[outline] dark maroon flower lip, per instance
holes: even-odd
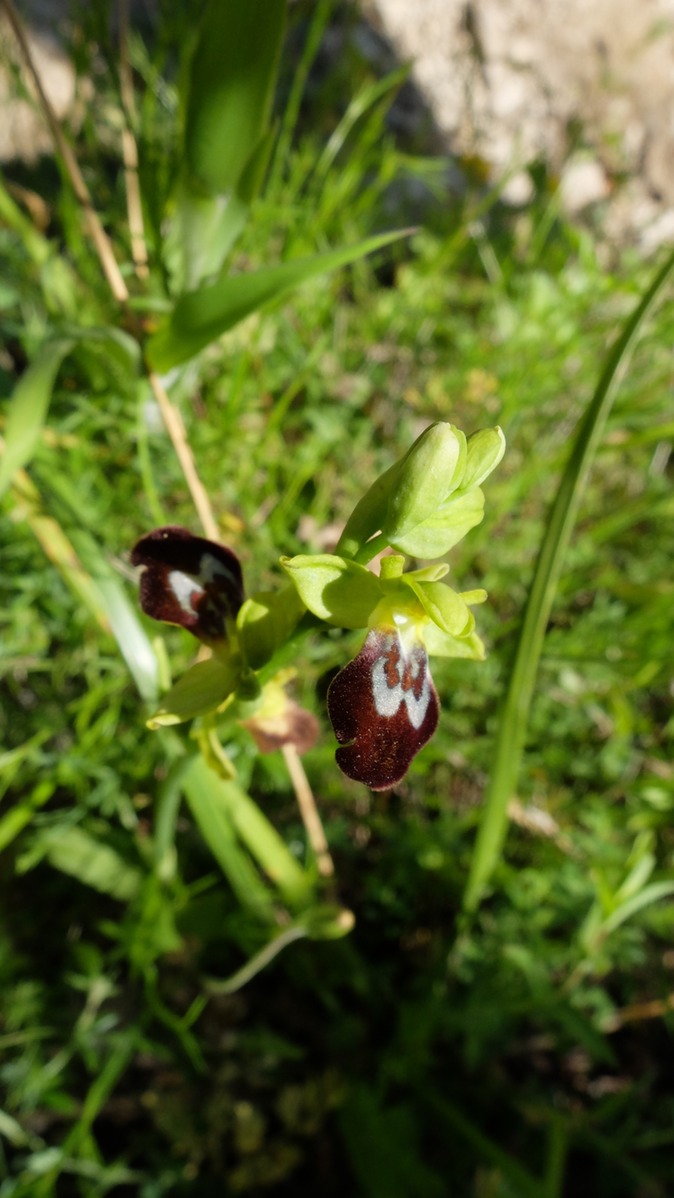
[[[244,598],[241,568],[238,558],[231,550],[210,540],[196,536],[181,526],[166,526],[152,531],[137,542],[131,553],[131,564],[144,567],[140,582],[140,600],[143,611],[153,618],[184,627],[199,639],[210,644],[224,639],[227,634],[227,621],[235,618]]]
[[[419,640],[409,646],[404,644],[396,627],[382,627],[371,629],[358,656],[335,677],[328,690],[328,712],[340,747],[336,752],[337,764],[347,776],[376,790],[389,789],[402,780],[415,756],[436,730],[439,714],[439,703],[430,672],[426,650]]]

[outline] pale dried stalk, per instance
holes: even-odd
[[[62,132],[57,118],[33,61],[31,51],[20,19],[12,0],[1,0],[16,38],[27,69],[36,90],[40,104],[54,140],[65,166],[76,196],[83,209],[86,224],[114,298],[123,305],[128,299],[129,293],[113,253],[111,245],[91,201],[91,197],[76,160]]]
[[[119,68],[121,101],[125,117],[125,122],[122,132],[122,152],[125,175],[125,185],[132,256],[137,277],[141,279],[147,278],[149,273],[147,248],[145,238],[138,168],[139,163],[137,147],[133,132],[135,113],[135,102],[132,75],[128,52],[128,34],[129,30],[128,9],[128,0],[119,0]]]
[[[200,520],[207,537],[217,541],[219,537],[219,529],[211,506],[210,500],[197,471],[191,448],[188,442],[185,427],[180,412],[172,403],[158,375],[152,371],[148,371],[148,379],[179,462]]]
[[[315,855],[319,874],[325,878],[333,878],[335,870],[323,827],[316,805],[313,793],[308,781],[299,755],[294,745],[286,744],[282,749],[287,768],[294,788],[300,812],[311,847]]]
[[[30,76],[34,83],[40,104],[76,196],[83,209],[88,230],[114,298],[123,306],[129,301],[129,292],[116,260],[111,243],[95,211],[89,191],[73,154],[63,134],[57,117],[41,83],[21,21],[12,0],[0,0],[6,12]],[[158,376],[149,371],[148,378],[203,527],[208,537],[218,540],[218,529],[208,496],[198,474],[181,415],[172,403]]]

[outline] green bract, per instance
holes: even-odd
[[[447,656],[483,657],[483,645],[474,632],[475,622],[468,605],[483,602],[487,594],[480,590],[460,594],[437,580],[447,573],[448,567],[442,564],[403,574],[396,572],[402,559],[383,558],[382,575],[377,577],[366,568],[350,560],[334,555],[301,555],[280,560],[282,567],[292,579],[302,601],[311,613],[326,622],[350,629],[396,624],[403,618],[417,626],[429,652]],[[396,563],[389,572],[388,563]]]
[[[444,555],[483,517],[484,499],[480,485],[502,458],[506,442],[500,428],[480,430],[467,439],[462,431],[448,423],[436,423],[425,430],[406,454],[377,480],[356,507],[337,547],[348,556],[362,558],[367,554],[367,542],[378,532],[391,547],[405,554],[430,559]]]
[[[208,660],[197,662],[174,684],[164,697],[159,708],[148,721],[148,727],[155,730],[162,727],[178,724],[215,710],[233,693],[239,680],[239,661],[225,659],[217,654]]]

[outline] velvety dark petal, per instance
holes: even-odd
[[[392,627],[380,627],[370,631],[358,656],[343,669],[331,683],[328,693],[328,710],[335,734],[341,746],[336,753],[337,763],[347,776],[376,790],[384,790],[396,785],[404,776],[413,758],[432,736],[438,723],[439,703],[430,672],[425,648],[419,641],[406,650],[396,629]]]
[[[224,546],[194,535],[181,526],[168,526],[155,530],[139,540],[132,550],[131,563],[145,567],[140,579],[140,600],[143,610],[153,618],[182,626],[207,643],[221,640],[226,634],[226,619],[235,617],[243,601],[243,585],[240,564],[235,554]]]

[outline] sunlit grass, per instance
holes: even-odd
[[[443,705],[440,728],[396,795],[374,797],[336,773],[324,705],[327,682],[352,644],[339,632],[302,644],[297,694],[322,720],[322,738],[305,760],[337,865],[339,901],[356,913],[356,928],[345,942],[291,944],[234,999],[221,990],[264,947],[259,924],[221,875],[214,797],[197,786],[188,809],[180,800],[181,754],[190,737],[167,742],[145,728],[146,708],[118,647],[110,617],[136,611],[127,551],[158,518],[198,528],[188,492],[148,388],[131,376],[121,353],[99,343],[64,366],[28,471],[38,506],[15,479],[3,505],[2,639],[3,902],[0,1136],[7,1147],[0,1195],[140,1193],[280,1192],[308,1177],[321,1192],[402,1195],[466,1194],[575,1193],[581,1174],[599,1198],[669,1192],[672,1100],[665,1063],[672,917],[671,619],[671,303],[655,312],[617,395],[571,535],[540,663],[506,850],[494,856],[490,898],[468,928],[458,923],[525,603],[576,423],[588,406],[609,347],[655,269],[625,255],[608,270],[590,235],[548,220],[545,194],[524,213],[510,214],[475,194],[449,203],[436,173],[415,233],[380,256],[305,285],[292,298],[234,328],[186,379],[179,395],[196,461],[226,541],[241,554],[251,589],[272,584],[278,555],[319,551],[326,528],[342,523],[363,490],[431,420],[453,420],[468,431],[500,422],[508,440],[507,458],[487,485],[487,518],[450,557],[456,587],[486,586],[491,598],[477,615],[490,652],[487,663],[443,662],[433,671]],[[247,270],[356,241],[410,221],[405,180],[429,181],[429,164],[397,146],[386,127],[383,87],[347,41],[360,78],[334,162],[323,150],[348,102],[341,71],[313,81],[299,126],[282,124],[282,151],[236,250],[235,269]],[[117,319],[65,187],[46,193],[64,269],[45,286],[39,272],[45,246],[3,208],[3,394],[10,394],[64,294],[69,321],[85,301],[93,323]],[[301,885],[302,830],[281,756],[255,757],[242,731],[231,747],[240,778],[285,842],[286,885]],[[151,208],[172,161],[173,84],[166,82],[140,104],[141,177]],[[108,226],[125,238],[124,200],[99,152],[112,136],[103,106],[88,113],[78,146]],[[270,902],[259,877],[277,849],[255,818],[225,866],[264,905]],[[147,78],[164,65],[162,37],[183,38],[187,18],[174,14],[153,51],[136,45],[133,62]],[[193,658],[193,645],[177,630],[162,634],[176,676]],[[167,668],[153,628],[134,615],[157,672]]]

